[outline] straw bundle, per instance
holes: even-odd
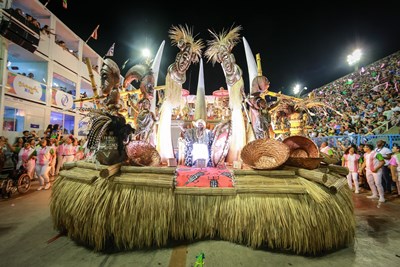
[[[66,177],[66,178],[78,180],[82,182],[91,183],[96,179],[99,177],[99,173],[96,171],[85,169],[79,168],[75,168],[68,171],[64,170],[60,171],[60,176]]]
[[[56,180],[52,193],[50,208],[55,228],[61,231],[67,230],[69,237],[88,245],[97,251],[106,249],[110,245],[115,246],[120,249],[165,245],[168,237],[168,227],[173,209],[173,200],[171,190],[167,189],[151,187],[133,187],[129,185],[118,184],[106,179],[98,179],[92,186],[61,177]]]
[[[76,164],[77,167],[85,169],[100,170],[107,169],[109,167],[108,165],[96,164],[83,161],[77,161]]]
[[[331,165],[324,166],[324,168],[320,168],[320,170],[326,173],[328,173],[333,172],[341,175],[346,176],[349,174],[349,169],[347,167],[343,167],[338,165],[329,164]]]
[[[333,155],[331,156],[325,153],[322,153],[321,151],[321,156],[323,157],[322,161],[327,164],[337,164],[340,160],[340,159],[337,155]]]
[[[302,184],[312,194],[260,194],[250,193],[237,195],[236,197],[179,195],[175,195],[175,211],[173,220],[171,224],[171,238],[190,240],[219,237],[225,240],[249,246],[255,248],[265,245],[272,249],[288,249],[298,254],[315,254],[345,246],[353,242],[355,231],[355,223],[351,198],[347,192],[340,191],[332,197],[326,188],[312,182],[302,179]]]
[[[106,168],[101,170],[100,173],[100,177],[105,178],[107,178],[118,173],[120,170],[122,164],[120,163],[116,163],[116,164],[109,166]]]
[[[312,170],[317,168],[319,167],[321,162],[324,159],[321,157],[314,158],[306,157],[289,157],[289,158],[286,163],[287,165],[291,166],[295,166],[301,168]]]
[[[109,245],[120,250],[166,245],[169,239],[190,240],[205,238],[218,238],[256,248],[265,245],[272,249],[290,250],[298,254],[316,254],[349,245],[354,241],[355,223],[351,193],[348,187],[342,185],[344,179],[335,179],[337,194],[332,194],[330,190],[323,185],[294,176],[284,179],[278,177],[269,179],[254,173],[237,177],[237,186],[228,190],[219,188],[200,195],[188,194],[190,190],[199,192],[209,188],[186,188],[185,194],[179,194],[169,188],[157,187],[150,183],[141,185],[133,183],[124,183],[120,181],[167,181],[173,178],[166,174],[125,173],[110,179],[98,179],[89,184],[61,176],[54,184],[51,199],[50,208],[55,228],[61,231],[66,230],[70,238],[92,247],[96,250],[105,250]],[[257,180],[264,182],[257,186]]]
[[[126,173],[146,173],[165,174],[169,174],[174,175],[176,170],[175,168],[165,167],[160,167],[154,166],[150,167],[142,166],[144,167],[130,166],[122,166],[121,168],[121,172]]]
[[[242,175],[254,175],[270,177],[278,178],[276,177],[285,178],[292,177],[295,175],[295,171],[293,170],[256,170],[252,169],[248,170],[240,169],[234,169],[233,172],[235,176]]]
[[[271,169],[275,169],[285,163],[289,156],[289,148],[284,144],[278,141],[271,139],[258,139],[249,143],[242,149],[241,156],[243,162],[247,164],[251,167],[255,169],[264,169],[266,170]]]
[[[77,166],[76,161],[72,161],[74,162],[65,162],[63,165],[63,169],[68,170],[73,168]]]
[[[152,174],[142,174],[139,176],[134,176],[126,173],[114,178],[113,182],[120,184],[124,184],[134,186],[145,186],[154,187],[173,188],[173,183],[174,177],[171,175],[160,174],[156,175]]]

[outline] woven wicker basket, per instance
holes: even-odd
[[[290,136],[283,140],[283,144],[284,142],[290,149],[290,157],[302,157],[319,158],[320,156],[319,150],[317,145],[310,139],[306,137],[302,136],[298,136],[297,135],[293,136]]]
[[[320,166],[320,162],[324,159],[320,155],[318,147],[312,140],[306,137],[302,136],[290,136],[282,141],[290,148],[290,154],[289,158],[286,163],[288,165],[312,170],[317,168]]]
[[[275,169],[282,165],[286,162],[289,157],[290,152],[289,147],[281,142],[271,139],[258,139],[249,143],[243,148],[241,153],[241,157],[244,163],[248,165],[254,169],[262,169],[266,170],[271,169]]]
[[[293,157],[289,157],[289,158],[286,163],[286,165],[293,166],[297,167],[311,170],[315,169],[319,167],[321,162],[323,159],[322,157],[314,158]]]
[[[151,145],[148,143],[144,141],[130,141],[126,147],[125,148],[127,156],[131,165],[138,166],[159,166],[161,163],[161,158],[159,154],[155,148]]]

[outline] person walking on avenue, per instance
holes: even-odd
[[[378,192],[379,194],[379,202],[385,202],[384,194],[384,190],[382,184],[382,167],[385,163],[383,156],[379,153],[373,150],[373,145],[367,143],[364,147],[364,161],[359,171],[360,173],[364,169],[366,169],[366,178],[372,192],[372,195],[367,197],[373,199],[378,199]]]

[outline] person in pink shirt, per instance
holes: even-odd
[[[24,146],[24,147],[19,150],[18,156],[18,160],[16,168],[18,170],[23,166],[27,171],[27,173],[32,181],[34,173],[35,165],[35,160],[29,156],[34,152],[34,148],[32,148],[30,143],[25,141]]]
[[[62,167],[65,162],[70,162],[74,161],[75,156],[77,149],[76,145],[75,144],[75,139],[72,135],[67,137],[65,143],[61,146],[63,146],[62,150],[63,154],[61,155],[63,155],[61,167]]]
[[[382,168],[385,163],[383,156],[379,153],[373,150],[373,145],[367,143],[364,147],[364,161],[361,168],[359,170],[360,173],[364,169],[366,169],[366,178],[372,192],[372,195],[367,197],[373,199],[378,199],[378,192],[379,194],[379,202],[385,202],[384,194],[384,190],[382,184]]]
[[[42,139],[40,142],[40,146],[35,149],[35,150],[30,157],[32,157],[36,158],[36,174],[38,175],[40,184],[39,188],[37,190],[39,191],[43,189],[48,190],[46,189],[50,189],[51,185],[49,180],[49,176],[48,176],[51,163],[53,159],[55,153],[52,147],[48,146],[47,145],[47,139]]]
[[[348,173],[347,178],[348,184],[350,189],[352,189],[352,184],[354,181],[355,189],[355,194],[359,194],[358,170],[359,169],[360,155],[359,155],[355,153],[355,149],[354,147],[350,147],[346,149],[342,158],[342,166],[347,167],[349,170],[349,175]]]
[[[400,196],[400,149],[399,145],[395,144],[392,146],[392,150],[393,154],[389,162],[390,170],[391,170],[392,180],[396,183],[397,191],[397,196]]]

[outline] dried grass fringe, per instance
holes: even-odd
[[[156,188],[149,186],[136,186],[114,183],[112,179],[97,179],[92,185],[61,177],[54,183],[50,206],[55,228],[59,230],[67,230],[70,237],[92,247],[97,251],[103,250],[110,245],[122,250],[166,245],[169,239],[184,240],[194,240],[204,238],[218,238],[256,248],[265,245],[272,249],[287,249],[299,254],[316,254],[349,245],[354,241],[355,227],[354,209],[350,190],[345,186],[340,188],[336,194],[331,194],[327,187],[299,177],[299,183],[305,187],[308,194],[263,194],[247,193],[234,196],[213,196],[179,195],[167,188]]]

